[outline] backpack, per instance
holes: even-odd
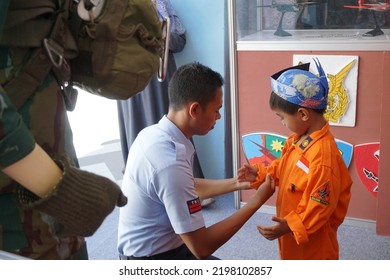
[[[0,46],[21,47],[35,48],[30,59],[19,76],[3,86],[18,109],[39,85],[50,71],[54,73],[63,91],[68,110],[73,111],[77,95],[77,91],[73,86],[80,88],[92,93],[112,99],[127,99],[144,89],[157,71],[161,81],[164,77],[163,65],[168,60],[163,58],[167,54],[169,39],[169,21],[161,24],[156,9],[151,0],[80,0],[78,4],[72,0],[62,0],[61,8],[55,5],[60,1],[50,0],[36,0],[32,1],[18,0],[11,0],[2,38],[0,42]]]

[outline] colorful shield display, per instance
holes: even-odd
[[[277,134],[271,133],[261,132],[249,134],[242,136],[242,145],[245,157],[250,164],[260,163],[267,166],[275,159],[280,157],[286,138],[285,136]]]
[[[358,175],[363,184],[371,194],[375,197],[377,197],[378,188],[379,182],[378,176],[379,166],[379,156],[380,146],[378,141],[373,143],[367,143],[355,145],[354,150],[354,161]]]
[[[350,165],[350,164],[352,160],[353,150],[353,145],[345,141],[339,139],[335,139],[336,143],[344,161],[348,169]]]
[[[251,164],[260,163],[267,166],[275,159],[280,157],[285,142],[287,137],[279,134],[264,132],[258,132],[256,133],[247,134],[242,136],[242,145],[245,157],[247,161]],[[349,143],[339,139],[335,139],[337,145],[345,163],[348,168],[352,159],[353,149],[353,145]]]

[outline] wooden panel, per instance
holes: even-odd
[[[390,235],[390,221],[389,217],[390,213],[390,174],[389,170],[390,162],[390,111],[389,107],[390,103],[390,81],[389,77],[390,69],[390,52],[384,53],[382,74],[383,82],[383,87],[381,107],[381,125],[380,148],[379,177],[379,185],[377,211],[377,233],[381,235]]]

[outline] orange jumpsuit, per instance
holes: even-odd
[[[252,187],[257,188],[264,180],[267,171],[275,178],[278,191],[276,204],[277,216],[285,218],[292,232],[278,238],[280,259],[298,259],[302,260],[317,259],[339,259],[339,250],[337,236],[337,229],[345,218],[351,195],[350,191],[352,183],[351,177],[330,131],[328,122],[322,129],[311,134],[298,146],[294,144],[298,141],[298,136],[294,133],[287,139],[280,159],[275,160],[267,168],[257,164],[259,170],[257,180],[251,183]]]

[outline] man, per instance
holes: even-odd
[[[200,199],[206,198],[249,187],[248,182],[239,183],[236,178],[217,180],[193,178],[192,164],[194,153],[194,148],[189,139],[194,135],[206,135],[214,126],[216,121],[221,117],[219,111],[222,106],[222,94],[223,79],[220,74],[198,63],[192,63],[180,67],[172,77],[169,87],[169,113],[161,119],[159,123],[148,127],[140,132],[130,149],[122,186],[122,190],[129,200],[126,207],[121,208],[120,213],[118,233],[118,249],[121,259],[199,259],[212,258],[212,253],[229,240],[274,192],[274,183],[270,175],[246,205],[225,220],[206,228],[203,217]]]

